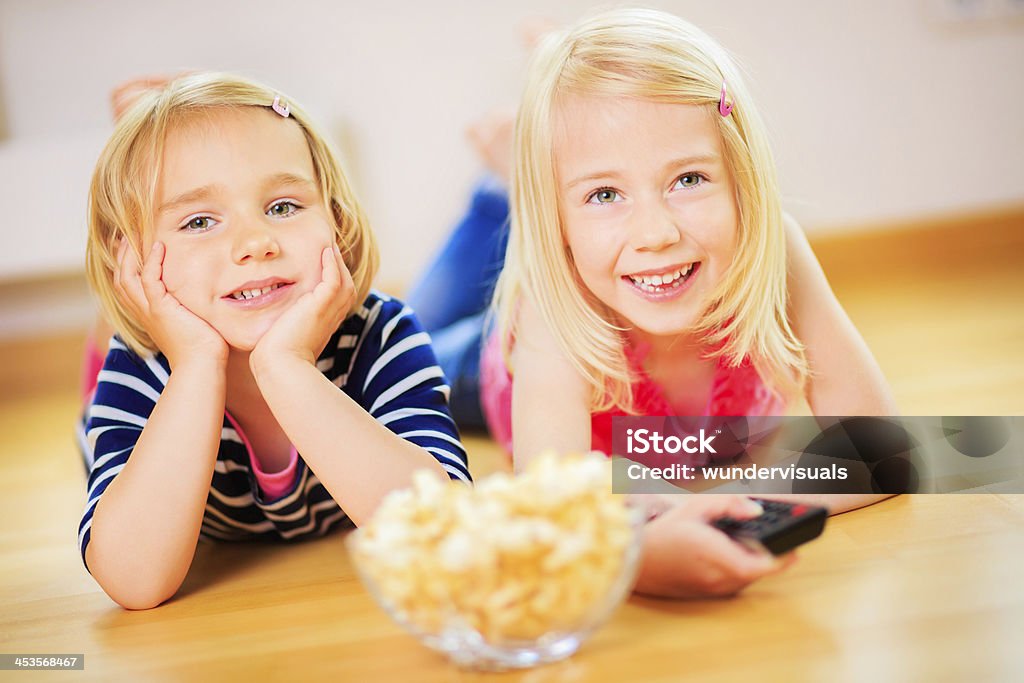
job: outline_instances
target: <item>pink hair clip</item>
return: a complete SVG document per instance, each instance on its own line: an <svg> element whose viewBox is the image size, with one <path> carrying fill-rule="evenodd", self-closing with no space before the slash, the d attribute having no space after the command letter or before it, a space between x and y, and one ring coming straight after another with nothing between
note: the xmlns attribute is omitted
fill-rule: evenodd
<svg viewBox="0 0 1024 683"><path fill-rule="evenodd" d="M286 104L282 104L280 96L276 96L271 106L273 110L281 116L287 118L290 114L290 107Z"/></svg>
<svg viewBox="0 0 1024 683"><path fill-rule="evenodd" d="M725 117L729 116L735 104L726 104L726 94L727 90L726 83L723 79L718 110L721 116Z"/></svg>

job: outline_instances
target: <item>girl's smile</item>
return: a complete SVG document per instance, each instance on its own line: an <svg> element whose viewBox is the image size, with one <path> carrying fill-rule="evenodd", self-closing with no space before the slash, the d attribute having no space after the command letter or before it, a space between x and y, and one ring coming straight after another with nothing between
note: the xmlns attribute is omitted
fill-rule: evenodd
<svg viewBox="0 0 1024 683"><path fill-rule="evenodd" d="M279 301L285 297L294 283L277 278L268 278L258 282L248 282L222 298L244 310L249 310L270 305Z"/></svg>
<svg viewBox="0 0 1024 683"><path fill-rule="evenodd" d="M679 266L673 266L669 268L624 276L624 280L635 287L640 296L651 301L666 301L682 295L691 285L700 267L700 262L696 261Z"/></svg>

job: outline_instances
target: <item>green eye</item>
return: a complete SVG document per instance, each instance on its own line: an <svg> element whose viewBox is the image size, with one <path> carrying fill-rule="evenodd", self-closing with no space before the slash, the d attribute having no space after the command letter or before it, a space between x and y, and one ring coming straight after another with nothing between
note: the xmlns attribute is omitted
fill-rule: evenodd
<svg viewBox="0 0 1024 683"><path fill-rule="evenodd" d="M677 185L686 188L690 188L698 186L703 180L701 175L697 173L689 173L680 177L677 181Z"/></svg>
<svg viewBox="0 0 1024 683"><path fill-rule="evenodd" d="M278 202L271 206L268 212L269 215L280 217L289 215L297 210L297 206L291 202Z"/></svg>
<svg viewBox="0 0 1024 683"><path fill-rule="evenodd" d="M197 232L208 230L211 226L211 218L204 216L198 216L189 220L184 227L185 230Z"/></svg>
<svg viewBox="0 0 1024 683"><path fill-rule="evenodd" d="M597 191L592 194L588 200L588 203L598 203L605 204L614 203L619 197L618 191L606 188Z"/></svg>

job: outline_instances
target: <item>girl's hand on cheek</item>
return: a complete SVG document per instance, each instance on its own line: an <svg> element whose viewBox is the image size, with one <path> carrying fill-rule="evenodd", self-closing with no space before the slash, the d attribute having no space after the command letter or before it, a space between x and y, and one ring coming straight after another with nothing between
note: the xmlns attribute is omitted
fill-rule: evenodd
<svg viewBox="0 0 1024 683"><path fill-rule="evenodd" d="M321 280L313 290L302 295L285 313L281 315L260 339L250 356L250 365L258 376L256 369L266 364L288 359L297 359L314 365L327 342L350 312L355 302L355 288L351 275L343 261L339 247L335 245L324 249L321 255Z"/></svg>
<svg viewBox="0 0 1024 683"><path fill-rule="evenodd" d="M138 259L123 239L118 250L118 263L114 279L115 288L120 298L135 319L141 323L158 348L168 359L173 370L184 364L199 361L212 361L219 364L227 363L228 345L218 332L205 321L186 308L166 287L162 279L163 265L166 249L162 242L156 242L140 268Z"/></svg>

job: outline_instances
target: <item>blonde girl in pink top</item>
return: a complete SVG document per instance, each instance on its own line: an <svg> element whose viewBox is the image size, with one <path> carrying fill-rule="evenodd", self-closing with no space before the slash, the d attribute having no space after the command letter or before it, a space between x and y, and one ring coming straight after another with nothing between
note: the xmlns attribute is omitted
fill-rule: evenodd
<svg viewBox="0 0 1024 683"><path fill-rule="evenodd" d="M516 123L511 201L511 236L496 293L497 339L485 346L481 366L482 406L498 437L510 402L512 447L517 468L543 450L586 451L601 438L601 420L612 414L778 414L787 403L802 398L819 415L882 415L896 412L889 388L871 353L834 296L800 228L783 214L767 133L740 72L724 49L703 31L674 16L653 10L619 9L594 16L565 31L549 34L540 44L530 66ZM703 522L724 504L704 496L672 496L680 502L647 525L645 557L637 590L664 595L730 594L780 566L732 545ZM881 497L849 496L814 500L837 512L870 503Z"/></svg>

